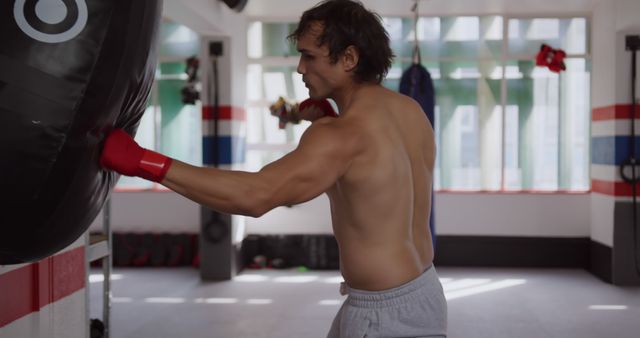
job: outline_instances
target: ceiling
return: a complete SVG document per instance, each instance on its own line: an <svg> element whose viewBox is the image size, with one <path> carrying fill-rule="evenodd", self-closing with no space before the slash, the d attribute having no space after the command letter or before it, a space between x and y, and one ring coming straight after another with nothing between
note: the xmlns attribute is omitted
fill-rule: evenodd
<svg viewBox="0 0 640 338"><path fill-rule="evenodd" d="M601 1L613 1L611 0L419 0L419 14L425 15L505 14L518 15L566 15L590 13L595 3ZM244 12L250 17L263 18L297 18L305 10L316 4L319 0L249 0ZM410 15L414 0L362 0L364 5L382 15Z"/></svg>
<svg viewBox="0 0 640 338"><path fill-rule="evenodd" d="M164 0L164 17L173 21L185 24L200 33L209 34L231 34L241 20L236 20L240 17L270 21L296 21L305 10L317 4L319 0L249 0L243 11L240 15L232 11L219 0ZM518 16L551 16L590 15L596 3L616 0L419 0L419 14L425 16L468 15L489 15L494 14ZM416 0L361 0L365 6L383 16L412 16L411 8Z"/></svg>

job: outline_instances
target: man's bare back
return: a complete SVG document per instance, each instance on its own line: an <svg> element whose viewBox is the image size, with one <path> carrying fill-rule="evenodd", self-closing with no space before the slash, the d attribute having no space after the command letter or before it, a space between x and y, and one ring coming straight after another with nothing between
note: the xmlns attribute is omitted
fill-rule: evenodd
<svg viewBox="0 0 640 338"><path fill-rule="evenodd" d="M346 138L344 144L356 148L356 155L345 173L327 192L330 199L334 232L339 244L342 274L350 287L368 290L380 290L395 287L416 278L432 263L433 251L428 223L430 211L431 185L435 154L435 146L432 128L418 104L409 98L379 86L363 87L355 94L351 106L337 119L323 119L322 123L332 123L339 127L339 137Z"/></svg>

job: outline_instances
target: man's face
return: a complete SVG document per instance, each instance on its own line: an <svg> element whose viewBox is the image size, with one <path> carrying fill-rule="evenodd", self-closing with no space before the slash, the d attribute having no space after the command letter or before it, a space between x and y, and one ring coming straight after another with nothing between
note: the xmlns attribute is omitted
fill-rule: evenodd
<svg viewBox="0 0 640 338"><path fill-rule="evenodd" d="M301 55L297 70L303 77L303 81L309 90L309 94L311 98L326 98L331 96L337 88L343 76L340 65L340 60L336 63L332 65L329 55L329 50L326 45L320 46L317 45L317 39L322 31L322 25L319 23L313 23L309 28L297 41L297 48Z"/></svg>

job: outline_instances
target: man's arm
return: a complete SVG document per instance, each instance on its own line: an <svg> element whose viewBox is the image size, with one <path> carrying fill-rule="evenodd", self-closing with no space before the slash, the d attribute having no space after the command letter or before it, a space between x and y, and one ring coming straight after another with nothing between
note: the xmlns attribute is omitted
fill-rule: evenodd
<svg viewBox="0 0 640 338"><path fill-rule="evenodd" d="M298 204L312 199L327 191L344 173L348 167L354 154L344 138L334 125L327 123L315 123L305 131L297 148L280 159L269 164L256 173L224 170L198 167L174 160L161 184L196 202L222 212L257 217L278 206Z"/></svg>

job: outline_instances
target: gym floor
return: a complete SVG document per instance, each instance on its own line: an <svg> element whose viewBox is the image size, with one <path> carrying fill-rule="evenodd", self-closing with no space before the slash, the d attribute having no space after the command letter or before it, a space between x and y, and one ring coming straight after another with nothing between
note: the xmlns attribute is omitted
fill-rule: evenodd
<svg viewBox="0 0 640 338"><path fill-rule="evenodd" d="M231 281L217 282L200 282L198 270L191 268L115 268L112 285L111 338L218 337L231 338L293 337L307 338L324 337L344 297L337 292L341 278L338 271L245 270ZM619 287L605 283L584 270L569 269L454 268L441 266L438 270L448 300L449 312L449 338L515 337L592 338L598 337L633 338L640 337L640 287ZM91 318L102 318L102 292L101 270L92 270L89 288Z"/></svg>

